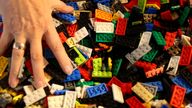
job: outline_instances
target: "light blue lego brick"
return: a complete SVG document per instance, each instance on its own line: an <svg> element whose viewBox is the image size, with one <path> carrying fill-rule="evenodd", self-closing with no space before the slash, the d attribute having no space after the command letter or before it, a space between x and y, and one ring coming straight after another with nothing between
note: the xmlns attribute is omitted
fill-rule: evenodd
<svg viewBox="0 0 192 108"><path fill-rule="evenodd" d="M73 71L72 74L67 76L64 80L64 82L76 81L81 79L81 75L79 70L77 69Z"/></svg>
<svg viewBox="0 0 192 108"><path fill-rule="evenodd" d="M52 52L49 48L45 48L44 51L44 57L47 59L55 58L55 57Z"/></svg>
<svg viewBox="0 0 192 108"><path fill-rule="evenodd" d="M192 86L190 86L188 82L180 76L177 76L171 79L175 84L176 84L185 88L186 88L187 91L186 92L187 94L191 92L192 92Z"/></svg>
<svg viewBox="0 0 192 108"><path fill-rule="evenodd" d="M158 91L163 91L163 86L161 81L156 81L154 82L147 82L144 84L154 85L152 86L157 86L158 87L157 91L160 92Z"/></svg>
<svg viewBox="0 0 192 108"><path fill-rule="evenodd" d="M64 13L57 13L56 16L58 17L62 20L73 23L74 21L75 23L76 19L73 15Z"/></svg>
<svg viewBox="0 0 192 108"><path fill-rule="evenodd" d="M54 95L64 95L65 94L67 90L56 90L54 93Z"/></svg>
<svg viewBox="0 0 192 108"><path fill-rule="evenodd" d="M72 6L74 9L75 10L79 10L77 3L78 2L68 2L67 4L68 6Z"/></svg>
<svg viewBox="0 0 192 108"><path fill-rule="evenodd" d="M146 31L152 31L153 29L153 25L154 27L153 23L147 23L145 24L146 28Z"/></svg>
<svg viewBox="0 0 192 108"><path fill-rule="evenodd" d="M95 97L101 95L102 95L108 92L108 90L105 84L106 83L101 83L101 84L91 87L87 88L87 90L86 91L89 98Z"/></svg>

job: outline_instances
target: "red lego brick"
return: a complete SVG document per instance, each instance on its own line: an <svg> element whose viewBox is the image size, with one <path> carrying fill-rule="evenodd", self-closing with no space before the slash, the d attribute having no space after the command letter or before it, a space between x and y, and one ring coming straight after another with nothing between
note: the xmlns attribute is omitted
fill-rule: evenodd
<svg viewBox="0 0 192 108"><path fill-rule="evenodd" d="M192 17L189 18L189 24L191 32L192 30Z"/></svg>
<svg viewBox="0 0 192 108"><path fill-rule="evenodd" d="M66 43L64 42L68 39L67 38L62 31L61 33L60 31L59 36L62 43Z"/></svg>
<svg viewBox="0 0 192 108"><path fill-rule="evenodd" d="M177 31L177 34L180 38L183 34L183 33L180 27Z"/></svg>
<svg viewBox="0 0 192 108"><path fill-rule="evenodd" d="M121 36L125 36L126 29L127 27L127 23L128 19L124 18L119 18L117 22L116 33L114 34Z"/></svg>
<svg viewBox="0 0 192 108"><path fill-rule="evenodd" d="M134 6L138 5L138 0L132 0L130 1L124 5L127 9L131 10Z"/></svg>
<svg viewBox="0 0 192 108"><path fill-rule="evenodd" d="M165 37L166 45L164 47L165 50L169 49L170 47L174 45L174 42L177 35L177 32L172 32L174 33L168 32L167 31Z"/></svg>
<svg viewBox="0 0 192 108"><path fill-rule="evenodd" d="M192 54L192 46L183 46L182 49L180 60L179 65L184 66L190 65Z"/></svg>
<svg viewBox="0 0 192 108"><path fill-rule="evenodd" d="M91 80L91 76L89 72L87 71L89 70L79 66L78 68L80 72L80 73L85 80L87 81Z"/></svg>
<svg viewBox="0 0 192 108"><path fill-rule="evenodd" d="M92 57L90 57L90 60L89 58L85 64L86 64L86 65L89 69L93 69L93 63L92 62L94 58Z"/></svg>
<svg viewBox="0 0 192 108"><path fill-rule="evenodd" d="M70 36L74 37L74 33L76 32L77 28L77 24L72 24L67 26L67 31Z"/></svg>
<svg viewBox="0 0 192 108"><path fill-rule="evenodd" d="M108 88L109 87L113 86L111 85L114 84L118 86L121 87L123 83L118 79L114 76L115 77L111 77L113 78L107 83Z"/></svg>
<svg viewBox="0 0 192 108"><path fill-rule="evenodd" d="M132 89L132 83L130 82L126 83L122 83L121 89L123 94L125 95L126 94L131 94L132 92L131 87Z"/></svg>
<svg viewBox="0 0 192 108"><path fill-rule="evenodd" d="M138 61L135 63L135 67L136 66L140 68L143 68L144 72L150 71L151 70L156 69L157 65L154 63L147 62L143 61Z"/></svg>
<svg viewBox="0 0 192 108"><path fill-rule="evenodd" d="M126 99L126 103L131 107L129 108L145 108L141 102L140 103L139 99L137 99L134 95L133 97Z"/></svg>
<svg viewBox="0 0 192 108"><path fill-rule="evenodd" d="M159 9L160 9L161 5L160 2L161 4L160 0L147 0L147 4L146 2L147 5L152 5Z"/></svg>
<svg viewBox="0 0 192 108"><path fill-rule="evenodd" d="M169 10L165 11L160 13L162 14L160 14L161 16L162 21L163 20L172 21L171 11Z"/></svg>
<svg viewBox="0 0 192 108"><path fill-rule="evenodd" d="M180 86L176 85L175 84L173 91L172 97L171 98L170 105L176 107L176 108L180 108L183 102L185 96L186 90L186 89Z"/></svg>
<svg viewBox="0 0 192 108"><path fill-rule="evenodd" d="M31 61L30 59L29 59L25 61L25 65L29 72L33 75L33 73Z"/></svg>

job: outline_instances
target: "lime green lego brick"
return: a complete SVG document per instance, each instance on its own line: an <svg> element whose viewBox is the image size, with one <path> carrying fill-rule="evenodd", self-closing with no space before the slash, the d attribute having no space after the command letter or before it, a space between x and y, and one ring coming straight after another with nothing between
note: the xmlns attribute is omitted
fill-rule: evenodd
<svg viewBox="0 0 192 108"><path fill-rule="evenodd" d="M129 18L130 14L129 12L125 12L124 14L124 18Z"/></svg>
<svg viewBox="0 0 192 108"><path fill-rule="evenodd" d="M154 49L153 49L152 50L143 56L142 59L146 61L151 62L157 54L158 52L158 50Z"/></svg>
<svg viewBox="0 0 192 108"><path fill-rule="evenodd" d="M73 47L74 51L75 50L79 57L75 58L74 62L75 60L75 62L78 66L86 62L86 59L80 52L76 47Z"/></svg>
<svg viewBox="0 0 192 108"><path fill-rule="evenodd" d="M114 61L112 69L112 72L114 76L117 76L120 68L123 60L121 59L118 59L114 60Z"/></svg>
<svg viewBox="0 0 192 108"><path fill-rule="evenodd" d="M96 42L113 42L113 40L115 36L114 34L98 33L96 35Z"/></svg>
<svg viewBox="0 0 192 108"><path fill-rule="evenodd" d="M166 42L163 37L161 33L162 32L152 31L153 36L158 46L159 45L165 46L166 44Z"/></svg>
<svg viewBox="0 0 192 108"><path fill-rule="evenodd" d="M163 4L169 3L169 0L162 0L160 1L162 5Z"/></svg>
<svg viewBox="0 0 192 108"><path fill-rule="evenodd" d="M96 71L101 71L102 67L102 58L96 58L94 59L93 60L93 70Z"/></svg>
<svg viewBox="0 0 192 108"><path fill-rule="evenodd" d="M183 11L182 13L181 11L181 14L178 20L179 24L182 26L184 23L186 19L187 18L190 11L190 8L186 6Z"/></svg>
<svg viewBox="0 0 192 108"><path fill-rule="evenodd" d="M143 14L145 10L145 7L147 0L138 0L138 6L142 11Z"/></svg>
<svg viewBox="0 0 192 108"><path fill-rule="evenodd" d="M86 85L89 86L93 86L94 84L94 82L92 81L88 81L80 82L80 81L76 83L76 86L81 86L82 87Z"/></svg>
<svg viewBox="0 0 192 108"><path fill-rule="evenodd" d="M112 72L108 71L93 71L92 73L92 77L95 78L111 78L112 76Z"/></svg>

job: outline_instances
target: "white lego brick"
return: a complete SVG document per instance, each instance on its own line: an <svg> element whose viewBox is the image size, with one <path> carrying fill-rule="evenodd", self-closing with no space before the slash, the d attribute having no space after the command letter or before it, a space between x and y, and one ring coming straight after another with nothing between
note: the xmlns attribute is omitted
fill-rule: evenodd
<svg viewBox="0 0 192 108"><path fill-rule="evenodd" d="M171 71L167 72L167 74L172 75L176 75L177 73L178 68L180 59L180 56L172 56L170 59L169 63L167 67L167 70L169 70L169 68L173 68Z"/></svg>
<svg viewBox="0 0 192 108"><path fill-rule="evenodd" d="M53 93L57 90L63 90L64 88L64 86L56 84L52 84L51 87L50 91L52 95L53 94L55 94Z"/></svg>
<svg viewBox="0 0 192 108"><path fill-rule="evenodd" d="M25 65L25 58L23 57L19 71L18 76L18 78L22 78L23 76L24 69Z"/></svg>
<svg viewBox="0 0 192 108"><path fill-rule="evenodd" d="M181 41L183 45L187 45L191 46L190 40L192 39L188 36L184 35L181 36Z"/></svg>
<svg viewBox="0 0 192 108"><path fill-rule="evenodd" d="M48 108L63 108L64 97L66 97L64 95L61 95L57 96L49 96L48 99Z"/></svg>
<svg viewBox="0 0 192 108"><path fill-rule="evenodd" d="M114 24L110 22L95 22L95 29L96 33L114 33Z"/></svg>
<svg viewBox="0 0 192 108"><path fill-rule="evenodd" d="M76 2L78 6L79 10L83 10L84 8L83 9L83 4L87 2L85 1L80 1Z"/></svg>
<svg viewBox="0 0 192 108"><path fill-rule="evenodd" d="M76 44L76 47L79 49L90 58L92 53L92 49L79 44Z"/></svg>
<svg viewBox="0 0 192 108"><path fill-rule="evenodd" d="M23 87L24 91L25 91L26 95L33 93L34 89L35 90L33 86L31 85L27 85Z"/></svg>
<svg viewBox="0 0 192 108"><path fill-rule="evenodd" d="M124 102L124 100L122 92L120 87L114 84L112 84L112 85L113 99L118 102L123 104Z"/></svg>
<svg viewBox="0 0 192 108"><path fill-rule="evenodd" d="M120 0L121 3L128 3L128 0Z"/></svg>
<svg viewBox="0 0 192 108"><path fill-rule="evenodd" d="M149 85L150 84L140 83L151 93L152 93L153 96L157 96L156 95L158 88L157 86Z"/></svg>
<svg viewBox="0 0 192 108"><path fill-rule="evenodd" d="M46 94L43 88L40 88L36 90L31 93L26 95L26 97L25 95L23 99L24 101L26 106L32 105L34 103L46 97Z"/></svg>
<svg viewBox="0 0 192 108"><path fill-rule="evenodd" d="M84 38L89 35L89 34L86 28L84 27L79 30L75 32L74 37L72 37L74 42L77 43Z"/></svg>
<svg viewBox="0 0 192 108"><path fill-rule="evenodd" d="M111 9L105 5L100 4L102 3L97 3L98 10L99 9L109 13L112 13Z"/></svg>
<svg viewBox="0 0 192 108"><path fill-rule="evenodd" d="M82 89L81 87L75 87L76 95L77 93L77 98L81 98L81 97L82 93L81 95Z"/></svg>
<svg viewBox="0 0 192 108"><path fill-rule="evenodd" d="M60 26L62 23L58 20L54 18L53 17L53 22L55 26L56 27Z"/></svg>
<svg viewBox="0 0 192 108"><path fill-rule="evenodd" d="M152 107L159 108L161 108L163 104L164 105L168 105L168 102L165 100L153 100L148 103L150 103Z"/></svg>
<svg viewBox="0 0 192 108"><path fill-rule="evenodd" d="M76 96L76 92L74 91L66 91L65 97L64 100L63 108L75 108Z"/></svg>
<svg viewBox="0 0 192 108"><path fill-rule="evenodd" d="M140 40L139 45L140 46L143 44L149 44L152 34L152 32L143 32L143 33Z"/></svg>

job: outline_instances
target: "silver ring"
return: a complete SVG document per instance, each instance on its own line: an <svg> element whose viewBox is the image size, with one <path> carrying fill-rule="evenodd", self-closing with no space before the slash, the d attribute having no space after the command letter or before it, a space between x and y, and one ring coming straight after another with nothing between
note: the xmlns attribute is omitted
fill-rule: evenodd
<svg viewBox="0 0 192 108"><path fill-rule="evenodd" d="M25 44L24 43L14 42L13 47L15 49L21 50L25 50Z"/></svg>

